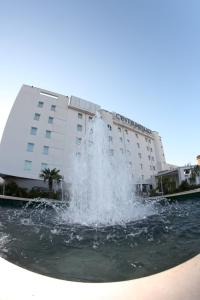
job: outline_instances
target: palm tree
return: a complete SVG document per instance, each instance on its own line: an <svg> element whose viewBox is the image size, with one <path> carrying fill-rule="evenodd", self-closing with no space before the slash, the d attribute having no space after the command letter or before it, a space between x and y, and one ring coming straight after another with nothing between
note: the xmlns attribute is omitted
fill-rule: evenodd
<svg viewBox="0 0 200 300"><path fill-rule="evenodd" d="M48 168L44 169L43 169L40 174L40 178L43 178L44 182L48 181L49 192L51 193L53 190L53 184L55 180L58 184L60 182L63 177L58 173L61 171L55 168L51 170Z"/></svg>

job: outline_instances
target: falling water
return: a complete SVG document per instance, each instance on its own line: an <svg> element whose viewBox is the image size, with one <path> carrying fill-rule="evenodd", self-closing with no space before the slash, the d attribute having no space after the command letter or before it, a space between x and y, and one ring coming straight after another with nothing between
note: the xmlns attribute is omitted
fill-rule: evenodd
<svg viewBox="0 0 200 300"><path fill-rule="evenodd" d="M128 161L126 153L122 153L113 147L114 143L112 131L103 120L99 114L89 123L87 132L81 141L78 152L74 155L73 162L73 171L70 178L72 182L70 207L61 214L61 218L67 222L88 225L95 225L99 226L104 225L124 224L134 220L143 218L153 213L153 207L149 205L143 205L140 200L136 200L134 188L134 177L133 168Z"/></svg>

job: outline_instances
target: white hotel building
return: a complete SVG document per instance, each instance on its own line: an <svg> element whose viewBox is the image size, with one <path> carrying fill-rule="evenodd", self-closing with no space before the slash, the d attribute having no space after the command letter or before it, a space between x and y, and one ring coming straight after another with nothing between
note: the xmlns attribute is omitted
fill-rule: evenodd
<svg viewBox="0 0 200 300"><path fill-rule="evenodd" d="M8 178L13 178L22 186L42 186L43 182L39 178L39 174L43 168L57 168L64 177L65 183L70 184L70 179L72 154L79 153L80 145L88 128L88 124L98 111L107 124L112 138L112 147L113 155L118 151L128 156L129 161L133 169L135 178L134 181L139 186L145 188L154 184L155 180L155 175L160 171L167 169L161 138L156 131L152 131L141 125L131 120L116 113L107 111L103 109L98 105L73 96L66 96L31 86L23 85L18 95L10 113L2 138L0 146L0 176Z"/></svg>

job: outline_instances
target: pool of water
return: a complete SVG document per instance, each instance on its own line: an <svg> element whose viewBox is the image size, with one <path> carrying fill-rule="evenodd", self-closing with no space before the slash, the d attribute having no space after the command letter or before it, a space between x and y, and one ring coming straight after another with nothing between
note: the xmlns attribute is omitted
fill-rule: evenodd
<svg viewBox="0 0 200 300"><path fill-rule="evenodd" d="M123 225L107 226L92 226L70 225L60 221L58 215L60 209L51 209L43 207L33 208L28 208L0 207L0 256L18 265L35 272L57 278L76 281L89 282L105 282L118 281L137 278L157 273L177 265L185 261L200 252L200 199L191 199L176 203L155 204L155 214L143 218Z"/></svg>

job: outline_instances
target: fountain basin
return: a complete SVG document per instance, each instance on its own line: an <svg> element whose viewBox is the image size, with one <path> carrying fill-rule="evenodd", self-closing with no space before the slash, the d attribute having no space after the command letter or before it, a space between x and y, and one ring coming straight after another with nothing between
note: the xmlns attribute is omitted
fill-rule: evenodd
<svg viewBox="0 0 200 300"><path fill-rule="evenodd" d="M194 300L200 299L200 255L197 256L186 262L176 267L158 274L138 279L114 283L80 283L60 280L51 278L28 271L9 262L1 258L0 259L0 280L1 284L0 295L0 300L26 300L33 299L37 300L46 299L51 299L96 300L108 299L123 300L131 300L135 299L140 300L174 300L178 299L185 300L187 299Z"/></svg>

